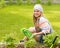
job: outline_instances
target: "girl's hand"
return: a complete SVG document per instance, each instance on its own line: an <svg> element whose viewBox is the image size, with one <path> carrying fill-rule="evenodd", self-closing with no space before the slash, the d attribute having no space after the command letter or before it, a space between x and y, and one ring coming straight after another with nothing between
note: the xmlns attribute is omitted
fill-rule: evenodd
<svg viewBox="0 0 60 48"><path fill-rule="evenodd" d="M33 36L36 36L37 34L38 33L33 33Z"/></svg>
<svg viewBox="0 0 60 48"><path fill-rule="evenodd" d="M34 38L37 34L38 33L33 33L31 37L29 38Z"/></svg>

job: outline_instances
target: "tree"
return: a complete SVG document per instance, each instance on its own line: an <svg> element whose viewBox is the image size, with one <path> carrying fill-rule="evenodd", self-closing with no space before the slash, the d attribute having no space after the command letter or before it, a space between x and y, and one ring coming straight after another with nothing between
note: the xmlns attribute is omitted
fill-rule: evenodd
<svg viewBox="0 0 60 48"><path fill-rule="evenodd" d="M37 3L41 3L41 0L37 0Z"/></svg>

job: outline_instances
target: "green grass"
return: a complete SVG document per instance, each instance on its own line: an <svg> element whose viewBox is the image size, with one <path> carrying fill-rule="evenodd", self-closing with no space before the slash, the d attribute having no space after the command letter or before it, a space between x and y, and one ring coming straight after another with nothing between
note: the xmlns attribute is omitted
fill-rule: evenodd
<svg viewBox="0 0 60 48"><path fill-rule="evenodd" d="M9 6L2 8L0 8L0 41L4 39L5 36L9 36L9 35L14 38L18 41L24 37L25 36L21 33L20 29L23 28L28 28L32 26L33 26L33 22L32 18L33 12L33 5L21 5L19 6L15 5L11 5L13 6ZM55 32L57 32L57 34L60 34L59 31L60 33L60 5L59 4L57 5L53 5L49 6L47 5L43 5L44 11L44 15L47 17L45 18L49 18L48 19L51 23L53 27Z"/></svg>

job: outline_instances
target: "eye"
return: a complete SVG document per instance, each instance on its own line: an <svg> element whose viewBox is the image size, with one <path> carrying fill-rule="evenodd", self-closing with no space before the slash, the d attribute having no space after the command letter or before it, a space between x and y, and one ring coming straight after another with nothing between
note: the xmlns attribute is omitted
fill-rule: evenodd
<svg viewBox="0 0 60 48"><path fill-rule="evenodd" d="M39 10L34 10L34 12L39 12Z"/></svg>
<svg viewBox="0 0 60 48"><path fill-rule="evenodd" d="M39 10L36 11L39 12Z"/></svg>

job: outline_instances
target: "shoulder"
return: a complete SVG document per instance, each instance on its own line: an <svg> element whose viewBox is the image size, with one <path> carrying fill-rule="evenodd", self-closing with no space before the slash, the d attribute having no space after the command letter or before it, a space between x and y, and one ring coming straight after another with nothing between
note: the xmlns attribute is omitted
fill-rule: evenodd
<svg viewBox="0 0 60 48"><path fill-rule="evenodd" d="M40 22L42 22L47 21L48 23L48 19L42 16L41 18L40 16Z"/></svg>

